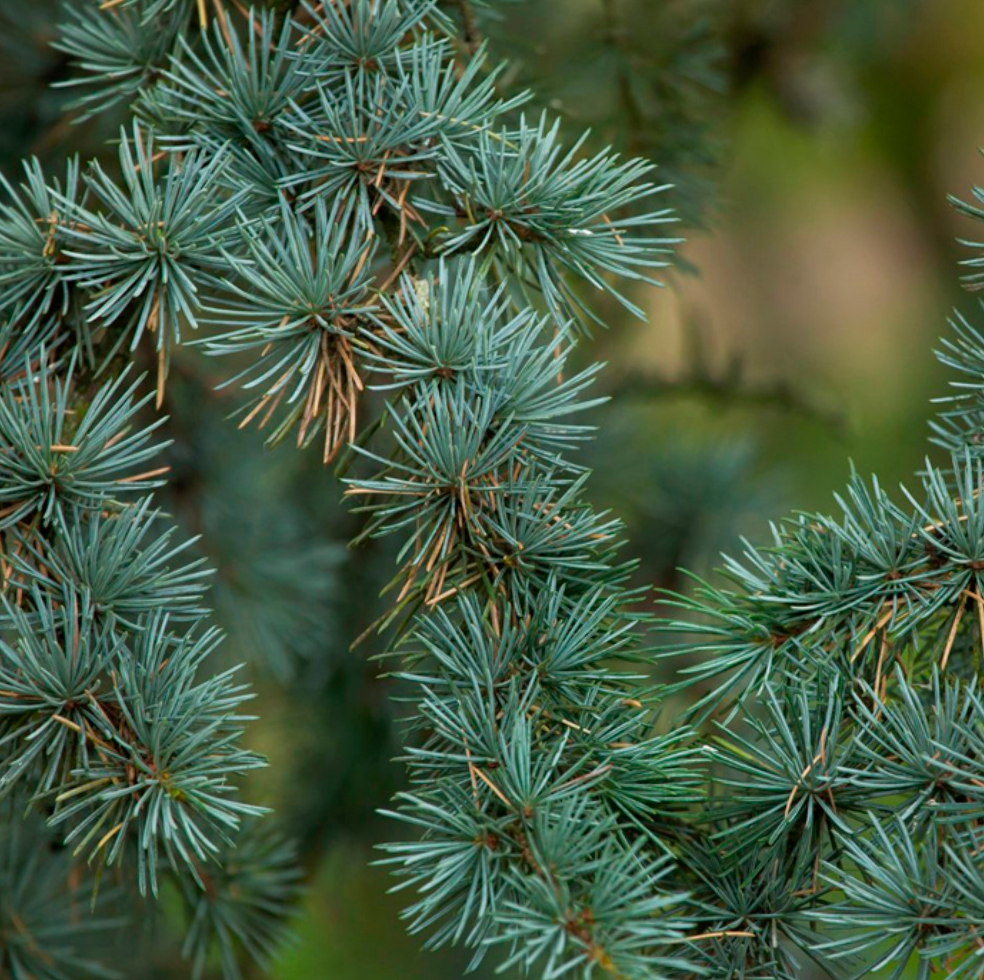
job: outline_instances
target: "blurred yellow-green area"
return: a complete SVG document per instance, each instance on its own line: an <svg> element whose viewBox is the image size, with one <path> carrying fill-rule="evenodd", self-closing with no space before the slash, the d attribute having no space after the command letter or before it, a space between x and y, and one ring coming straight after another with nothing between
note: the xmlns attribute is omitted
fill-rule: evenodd
<svg viewBox="0 0 984 980"><path fill-rule="evenodd" d="M753 507L734 529L760 541L767 533L766 519L794 509L830 509L852 465L890 487L911 479L927 451L931 399L945 394L947 375L931 354L955 305L976 322L984 322L975 298L959 286L958 261L974 253L954 240L984 235L946 202L948 193L970 201L974 183L984 181L984 7L979 0L870 0L733 3L742 40L724 53L731 80L712 119L718 162L706 166L717 189L702 230L689 230L681 253L694 268L641 295L651 321L646 326L623 318L591 341L593 353L610 362L609 378L667 383L660 398L638 399L634 385L610 384L616 404L596 452L596 499L619 506L623 439L668 440L677 430L702 431L724 445L753 439L756 471L770 488L771 516ZM420 953L420 939L406 936L398 916L404 897L386 895L391 881L383 869L370 867L369 833L335 838L324 856L302 913L297 942L274 967L276 980L436 980L461 976L467 960L460 955ZM606 61L590 47L608 9L620 6L635 47L659 46L667 15L683 16L690 5L592 0L543 0L501 8L504 20L491 28L492 42L509 50L517 78L546 79L549 99L574 127L619 113L617 101L604 106ZM269 694L259 739L275 760L290 749L291 712ZM630 426L616 422L624 389L637 411ZM645 535L634 538L633 549L645 562ZM393 835L394 828L381 822L375 839Z"/></svg>

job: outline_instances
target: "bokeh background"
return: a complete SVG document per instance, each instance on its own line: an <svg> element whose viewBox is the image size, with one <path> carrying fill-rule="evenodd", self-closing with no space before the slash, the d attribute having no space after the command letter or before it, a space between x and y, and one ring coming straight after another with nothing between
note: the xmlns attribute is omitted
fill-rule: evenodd
<svg viewBox="0 0 984 980"><path fill-rule="evenodd" d="M591 126L594 141L655 159L681 220L681 261L663 287L636 291L650 322L631 321L617 306L604 307L609 328L586 344L582 356L608 361L601 385L614 400L593 414L601 435L590 451L594 499L626 520L640 579L666 589L687 588L680 567L710 575L722 552L740 552L741 536L765 541L769 522L793 510L829 510L852 465L891 488L910 479L927 453L932 398L945 395L947 377L932 355L954 306L984 326L977 300L960 286L958 262L975 254L956 240L984 237L984 230L948 204L948 194L970 201L984 173L984 5L978 0L529 0L497 3L482 24L494 54L510 57L507 85L534 87L534 105L559 114L572 135ZM233 396L212 395L213 367L190 350L178 361L169 399L173 478L168 504L218 569L213 599L231 661L246 661L260 693L252 739L274 762L251 795L275 803L285 828L296 837L311 884L298 919L297 940L274 966L275 980L447 980L461 976L467 960L454 953L424 954L398 922L404 896L387 894L393 880L374 860L374 843L404 832L376 813L400 787L398 687L379 675L385 640L369 629L386 604L375 599L392 572L392 555L372 541L347 551L360 520L345 510L336 478L290 447L271 452L224 421ZM63 114L70 91L49 86L71 76L65 59L49 47L58 5L47 1L0 0L0 170L11 178L28 152L55 163L70 152L99 153L120 119L73 127ZM141 978L186 976L172 946L162 942L141 964Z"/></svg>

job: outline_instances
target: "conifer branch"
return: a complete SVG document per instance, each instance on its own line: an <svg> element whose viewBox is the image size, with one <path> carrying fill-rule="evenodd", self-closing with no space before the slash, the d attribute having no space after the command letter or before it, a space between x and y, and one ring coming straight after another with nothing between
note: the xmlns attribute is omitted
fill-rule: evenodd
<svg viewBox="0 0 984 980"><path fill-rule="evenodd" d="M119 362L148 356L157 367L156 406L167 402L170 358L200 325L206 354L235 362L225 383L244 392L241 421L345 459L347 495L367 517L362 539L392 537L399 550L387 625L394 673L413 694L404 752L410 780L391 812L417 835L386 846L386 861L416 894L406 915L431 946L453 943L547 977L799 976L806 959L856 972L918 960L925 976L965 980L980 973L983 708L977 681L984 635L984 509L981 440L984 340L965 322L943 355L964 377L936 427L953 458L901 501L856 476L838 502L842 514L801 516L776 525L773 544L727 562L731 583L669 598L683 611L662 656L683 656L700 696L689 717L663 735L653 721L663 693L648 686L650 617L632 581L618 520L587 502L590 475L575 453L593 432L577 415L599 403L589 392L599 366L571 370L572 353L599 318L593 299L606 294L639 316L632 284L651 283L673 254L649 163L565 142L556 119L518 114L528 96L500 97L468 3L460 5L472 59L460 66L452 28L435 3L369 0L304 5L295 17L173 0L126 0L71 12L58 42L79 64L83 113L130 103L137 119L121 132L119 178L98 162L54 180L32 162L0 208L0 585L0 791L30 802L52 830L100 869L134 862L144 892L172 873L193 920L185 948L197 977L216 948L226 977L237 977L241 951L261 961L272 955L298 887L290 845L253 823L260 810L234 795L234 780L263 764L240 744L249 693L230 671L205 671L219 636L204 623L204 567L187 559L146 494L161 482L144 405ZM74 952L49 957L34 937L32 918L15 909L2 951L47 980L75 967ZM8 855L4 881L23 882L25 869Z"/></svg>

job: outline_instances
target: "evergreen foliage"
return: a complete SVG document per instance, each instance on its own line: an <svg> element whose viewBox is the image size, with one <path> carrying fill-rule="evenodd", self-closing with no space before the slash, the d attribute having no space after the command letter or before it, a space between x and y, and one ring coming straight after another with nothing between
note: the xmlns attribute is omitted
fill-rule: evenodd
<svg viewBox="0 0 984 980"><path fill-rule="evenodd" d="M877 482L854 477L832 515L800 515L774 526L774 542L727 564L730 583L677 596L682 622L661 624L664 658L685 653L698 704L682 725L657 722L663 693L647 680L656 655L645 593L634 586L618 519L590 505L582 449L597 367L568 366L606 296L638 314L629 290L667 264L673 243L648 163L565 142L555 119L521 112L531 97L502 91L468 2L457 20L430 0L356 0L243 11L238 4L144 0L99 5L73 0L57 45L73 59L82 116L127 104L135 117L120 130L117 164L70 162L62 179L30 160L0 209L0 750L0 829L0 971L56 979L87 969L74 949L84 930L114 927L107 909L117 887L155 894L171 879L190 922L184 951L197 978L215 961L227 978L275 951L300 885L292 847L235 788L264 761L243 744L249 689L219 662L205 597L208 572L149 493L162 484L154 440L176 350L193 332L238 398L241 425L265 427L270 441L319 442L365 521L357 540L393 539L398 567L380 623L391 646L390 667L409 703L404 752L410 780L391 812L415 837L386 845L384 860L413 894L405 915L431 946L455 944L542 977L798 977L808 959L845 978L882 967L957 980L981 975L984 716L976 669L984 646L984 510L979 430L984 411L984 340L965 320L943 356L964 378L936 426L952 462L925 468L919 489L893 501ZM82 867L94 871L94 910L78 910ZM153 392L128 372L131 360L155 372Z"/></svg>

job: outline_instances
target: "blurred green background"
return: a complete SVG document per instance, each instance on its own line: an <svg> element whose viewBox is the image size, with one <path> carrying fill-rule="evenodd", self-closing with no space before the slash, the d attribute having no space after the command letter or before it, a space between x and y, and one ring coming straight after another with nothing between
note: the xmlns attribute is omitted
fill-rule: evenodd
<svg viewBox="0 0 984 980"><path fill-rule="evenodd" d="M610 328L586 344L581 356L610 363L601 383L614 402L593 414L602 434L590 451L594 500L625 519L641 582L681 588L680 565L706 575L723 552L740 550L740 536L763 541L773 520L794 509L830 509L853 464L891 487L910 479L927 452L931 399L945 394L947 378L931 354L954 305L982 324L976 301L959 286L958 262L972 253L954 239L977 237L975 226L947 203L948 193L967 200L984 175L984 4L968 0L500 0L482 23L495 55L509 56L508 85L532 85L538 103L560 114L571 135L591 126L594 141L655 159L687 239L665 288L637 291L650 323L632 321L615 305L603 309ZM312 454L264 450L255 432L238 432L222 419L234 404L211 392L214 367L188 350L177 363L169 400L173 479L168 504L219 570L212 601L229 635L228 659L248 662L260 693L251 739L274 763L251 794L276 806L284 826L298 838L311 882L294 943L273 968L276 980L446 980L461 977L468 959L452 952L424 954L398 921L405 896L386 894L393 881L373 861L373 843L406 832L375 814L401 785L397 688L377 676L384 637L349 647L386 605L374 598L393 572L391 552L371 542L352 552L342 546L360 525L340 504L341 487ZM73 127L62 118L66 96L48 85L69 75L67 62L51 49L56 0L0 0L0 168L12 177L22 156L34 152L57 167L67 152L98 153L120 119ZM155 949L134 977L185 976L172 948Z"/></svg>

